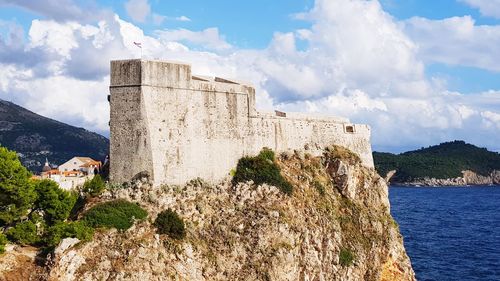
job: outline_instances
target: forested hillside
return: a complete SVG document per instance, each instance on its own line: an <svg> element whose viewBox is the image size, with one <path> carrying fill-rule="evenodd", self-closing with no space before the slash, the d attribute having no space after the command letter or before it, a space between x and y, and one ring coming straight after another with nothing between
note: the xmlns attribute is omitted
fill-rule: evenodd
<svg viewBox="0 0 500 281"><path fill-rule="evenodd" d="M494 170L500 170L500 153L492 152L484 148L480 148L462 141L445 142L438 145L398 154L375 152L373 153L375 166L380 175L385 176L389 171L393 170L397 171L392 180L394 182L405 182L426 177L440 179L453 178L461 176L461 171L470 170L482 175L488 175Z"/></svg>
<svg viewBox="0 0 500 281"><path fill-rule="evenodd" d="M109 150L109 140L101 135L38 115L26 109L14 104L0 99L0 145L4 146L12 150L17 151L24 166L34 172L39 172L47 157L52 164L61 164L68 160L74 156L87 156L99 160L103 160Z"/></svg>

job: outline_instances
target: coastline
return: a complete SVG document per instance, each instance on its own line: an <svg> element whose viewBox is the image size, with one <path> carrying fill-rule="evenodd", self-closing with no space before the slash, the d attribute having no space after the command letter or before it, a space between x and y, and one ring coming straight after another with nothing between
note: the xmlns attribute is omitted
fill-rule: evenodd
<svg viewBox="0 0 500 281"><path fill-rule="evenodd" d="M391 182L390 178L391 179L396 172L394 170L389 172L386 178L387 183L390 185L414 187L464 187L487 186L491 186L500 185L500 170L493 170L490 174L486 176L478 174L470 170L462 171L462 177L450 178L446 178L442 179L425 177L425 178L404 182Z"/></svg>

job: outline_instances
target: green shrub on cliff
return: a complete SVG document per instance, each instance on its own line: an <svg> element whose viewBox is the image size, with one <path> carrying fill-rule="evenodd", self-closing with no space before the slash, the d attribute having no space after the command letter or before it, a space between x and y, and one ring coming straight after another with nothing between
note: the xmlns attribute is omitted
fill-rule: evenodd
<svg viewBox="0 0 500 281"><path fill-rule="evenodd" d="M5 245L6 245L8 241L6 237L3 233L0 233L0 254L4 253L5 251Z"/></svg>
<svg viewBox="0 0 500 281"><path fill-rule="evenodd" d="M313 183L313 185L321 196L325 196L326 192L325 186L320 182L316 180Z"/></svg>
<svg viewBox="0 0 500 281"><path fill-rule="evenodd" d="M166 234L174 239L183 239L186 235L185 227L184 222L174 210L173 212L170 208L165 211L161 212L156 219L154 223L158 230L159 234Z"/></svg>
<svg viewBox="0 0 500 281"><path fill-rule="evenodd" d="M105 183L101 177L100 175L96 175L89 181L85 181L85 182L83 186L83 192L93 197L96 196L100 195L105 189Z"/></svg>
<svg viewBox="0 0 500 281"><path fill-rule="evenodd" d="M44 240L45 244L50 247L54 247L58 245L62 239L67 238L77 238L81 241L91 241L94 231L93 227L87 226L84 222L78 221L74 222L58 223L51 227L47 229L47 234Z"/></svg>
<svg viewBox="0 0 500 281"><path fill-rule="evenodd" d="M258 185L265 183L278 187L283 192L289 195L293 192L293 187L281 174L281 170L276 163L274 152L268 148L264 148L256 157L243 157L238 162L235 174L233 178L233 184L240 182L245 182L251 180Z"/></svg>
<svg viewBox="0 0 500 281"><path fill-rule="evenodd" d="M339 254L339 262L343 267L347 267L353 264L354 260L354 255L351 250L347 249L341 249L340 253Z"/></svg>
<svg viewBox="0 0 500 281"><path fill-rule="evenodd" d="M13 242L23 245L35 245L41 241L41 237L37 233L37 226L32 221L28 220L16 224L14 227L9 228L6 232L8 239Z"/></svg>
<svg viewBox="0 0 500 281"><path fill-rule="evenodd" d="M85 214L83 219L89 226L96 227L115 228L121 230L125 230L131 227L135 220L141 220L147 218L147 212L137 204L123 200L116 200L108 202L101 203L93 207Z"/></svg>

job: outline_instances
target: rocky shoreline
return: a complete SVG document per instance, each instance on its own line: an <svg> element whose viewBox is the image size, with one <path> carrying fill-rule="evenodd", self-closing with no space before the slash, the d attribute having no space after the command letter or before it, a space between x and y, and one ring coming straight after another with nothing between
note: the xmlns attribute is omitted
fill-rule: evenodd
<svg viewBox="0 0 500 281"><path fill-rule="evenodd" d="M392 185L404 186L413 187L446 187L469 186L483 186L500 185L500 170L494 170L490 175L486 176L481 175L469 170L465 170L467 171L462 171L462 177L442 179L440 179L425 177L425 178L407 182L391 182L390 179L395 172L396 171L390 171L386 179L387 182Z"/></svg>

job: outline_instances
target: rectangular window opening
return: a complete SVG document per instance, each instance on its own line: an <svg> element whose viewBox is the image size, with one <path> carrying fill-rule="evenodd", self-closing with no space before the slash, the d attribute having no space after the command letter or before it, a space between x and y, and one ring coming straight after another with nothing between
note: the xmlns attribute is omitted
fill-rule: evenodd
<svg viewBox="0 0 500 281"><path fill-rule="evenodd" d="M354 133L355 131L354 126L352 126L348 125L350 126L345 126L345 132L348 133Z"/></svg>

